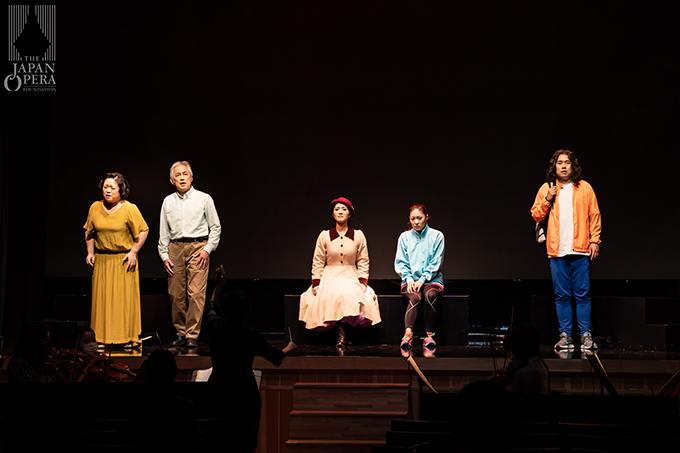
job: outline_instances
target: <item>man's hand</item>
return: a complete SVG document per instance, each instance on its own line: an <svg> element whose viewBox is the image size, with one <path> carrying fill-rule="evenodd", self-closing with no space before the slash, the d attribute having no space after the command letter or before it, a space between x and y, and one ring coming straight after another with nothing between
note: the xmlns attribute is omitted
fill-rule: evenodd
<svg viewBox="0 0 680 453"><path fill-rule="evenodd" d="M199 268L200 269L205 269L208 263L209 255L210 254L203 249L197 253L192 257L194 258L198 258L196 264Z"/></svg>
<svg viewBox="0 0 680 453"><path fill-rule="evenodd" d="M168 259L164 261L164 265L166 272L167 272L169 277L171 277L174 275L173 270L174 265L170 259Z"/></svg>
<svg viewBox="0 0 680 453"><path fill-rule="evenodd" d="M548 201L553 201L557 193L557 185L550 187L546 195L547 202Z"/></svg>
<svg viewBox="0 0 680 453"><path fill-rule="evenodd" d="M590 246L589 251L589 255L590 261L593 261L599 254L599 245L595 243L591 243Z"/></svg>

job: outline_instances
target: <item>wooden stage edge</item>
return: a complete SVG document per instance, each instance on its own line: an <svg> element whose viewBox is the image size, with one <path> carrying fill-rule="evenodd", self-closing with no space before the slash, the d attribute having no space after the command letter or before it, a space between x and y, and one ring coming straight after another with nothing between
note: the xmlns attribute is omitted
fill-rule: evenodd
<svg viewBox="0 0 680 453"><path fill-rule="evenodd" d="M290 356L285 359L281 367L277 368L262 358L256 356L252 368L262 371L261 390L286 387L290 388L297 383L319 382L334 383L410 383L418 385L418 379L406 361L399 357L352 356L341 357L324 356ZM622 394L633 394L652 395L680 368L680 360L658 360L600 359L617 391ZM438 358L413 357L425 375L439 392L458 392L467 384L489 378L493 370L493 363L491 358L448 357ZM588 394L600 391L600 384L588 361L583 359L549 359L544 359L549 369L552 389L565 394ZM211 364L210 356L178 356L177 361L179 370L178 381L190 381L193 370L210 368ZM143 357L131 357L124 359L134 370L142 364Z"/></svg>

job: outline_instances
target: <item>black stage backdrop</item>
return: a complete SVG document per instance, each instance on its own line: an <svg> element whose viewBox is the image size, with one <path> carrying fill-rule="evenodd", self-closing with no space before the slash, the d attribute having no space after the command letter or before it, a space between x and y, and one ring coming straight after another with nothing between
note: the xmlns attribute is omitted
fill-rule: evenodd
<svg viewBox="0 0 680 453"><path fill-rule="evenodd" d="M132 183L131 201L137 204L152 229L139 259L143 278L165 275L156 248L161 201L173 189L167 178L172 162L184 158L193 164L196 188L212 194L223 224L222 242L211 263L224 263L230 278L308 278L315 239L319 231L333 226L329 202L336 196L350 197L357 210L351 225L366 232L371 256L371 278L397 278L392 266L397 238L406 225L407 207L416 202L428 205L431 226L444 232L447 241L444 274L447 279L549 279L547 259L533 241L533 223L529 211L553 151L562 147L575 151L599 199L603 220L603 245L591 275L598 279L680 279L678 190L680 103L680 5L673 2L376 2L149 2L65 3L57 6L57 92L49 93L3 92L3 278L25 286L44 277L88 277L82 228L90 203L101 198L95 185L104 171L122 171Z"/></svg>

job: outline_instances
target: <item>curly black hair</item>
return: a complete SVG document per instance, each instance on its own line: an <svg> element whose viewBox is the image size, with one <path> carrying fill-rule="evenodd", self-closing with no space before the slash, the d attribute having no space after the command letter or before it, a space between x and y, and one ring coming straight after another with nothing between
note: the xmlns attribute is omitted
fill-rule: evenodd
<svg viewBox="0 0 680 453"><path fill-rule="evenodd" d="M557 179L556 172L556 164L560 155L567 155L571 163L571 168L572 172L571 179L575 187L576 185L577 187L582 179L582 170L578 160L573 151L565 149L556 150L550 159L549 166L546 172L546 182L553 182Z"/></svg>
<svg viewBox="0 0 680 453"><path fill-rule="evenodd" d="M103 185L106 179L114 179L119 187L119 191L121 200L126 200L129 194L130 190L130 185L125 176L120 173L116 172L109 172L104 175L100 180L98 186L101 192Z"/></svg>

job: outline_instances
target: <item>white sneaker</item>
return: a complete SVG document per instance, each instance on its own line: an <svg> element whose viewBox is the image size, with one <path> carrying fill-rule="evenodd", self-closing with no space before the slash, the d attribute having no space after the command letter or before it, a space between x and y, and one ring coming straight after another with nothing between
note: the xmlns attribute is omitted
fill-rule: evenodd
<svg viewBox="0 0 680 453"><path fill-rule="evenodd" d="M560 340L554 346L554 348L558 350L561 349L573 349L574 347L572 337L568 336L564 331L560 335Z"/></svg>
<svg viewBox="0 0 680 453"><path fill-rule="evenodd" d="M592 336L590 332L585 332L581 338L581 347L584 349L597 349L597 344L593 341Z"/></svg>

